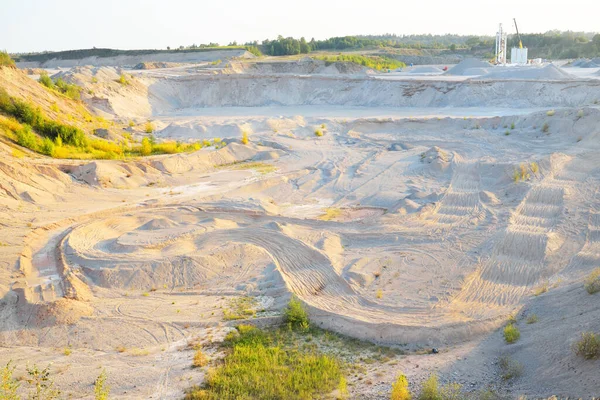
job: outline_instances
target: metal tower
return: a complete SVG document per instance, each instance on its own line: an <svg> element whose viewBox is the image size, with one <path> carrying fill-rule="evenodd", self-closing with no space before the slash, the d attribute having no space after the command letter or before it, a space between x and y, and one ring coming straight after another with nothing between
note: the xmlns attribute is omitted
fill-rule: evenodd
<svg viewBox="0 0 600 400"><path fill-rule="evenodd" d="M502 24L499 24L499 29L496 35L496 41L495 64L506 64L507 58L507 33L503 31Z"/></svg>

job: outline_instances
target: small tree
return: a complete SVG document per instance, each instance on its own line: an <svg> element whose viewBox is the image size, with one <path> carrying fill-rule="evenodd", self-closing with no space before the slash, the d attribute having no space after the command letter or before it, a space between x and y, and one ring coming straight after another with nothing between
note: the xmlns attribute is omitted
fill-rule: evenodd
<svg viewBox="0 0 600 400"><path fill-rule="evenodd" d="M405 375L401 374L398 377L396 381L392 386L391 396L390 399L393 400L410 400L412 397L409 391L408 386L408 381Z"/></svg>
<svg viewBox="0 0 600 400"><path fill-rule="evenodd" d="M95 400L108 400L110 392L110 387L106 384L107 376L106 371L103 369L101 373L96 380L94 386L94 390Z"/></svg>
<svg viewBox="0 0 600 400"><path fill-rule="evenodd" d="M249 142L248 134L245 130L242 134L242 138L241 140L242 144L247 145Z"/></svg>
<svg viewBox="0 0 600 400"><path fill-rule="evenodd" d="M292 296L284 313L285 322L292 328L299 328L305 330L309 328L309 320L308 315L301 302L294 296Z"/></svg>

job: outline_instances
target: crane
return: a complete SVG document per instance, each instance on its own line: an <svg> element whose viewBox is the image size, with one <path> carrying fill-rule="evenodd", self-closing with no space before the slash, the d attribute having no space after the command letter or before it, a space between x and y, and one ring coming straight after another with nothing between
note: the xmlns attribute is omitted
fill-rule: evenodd
<svg viewBox="0 0 600 400"><path fill-rule="evenodd" d="M518 30L517 21L516 23L516 18L513 18L515 25L516 30L519 41L519 48L522 49L523 49L523 46L520 34Z"/></svg>

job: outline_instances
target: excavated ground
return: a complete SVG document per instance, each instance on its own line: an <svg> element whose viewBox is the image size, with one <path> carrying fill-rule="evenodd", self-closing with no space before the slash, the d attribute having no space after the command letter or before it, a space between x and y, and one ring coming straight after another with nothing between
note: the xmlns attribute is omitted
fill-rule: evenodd
<svg viewBox="0 0 600 400"><path fill-rule="evenodd" d="M196 74L177 68L139 74L129 87L120 87L113 79L119 71L84 67L64 75L95 91L88 103L119 119L150 117L159 128L156 137L183 140L222 137L228 145L219 150L204 149L193 154L156 157L145 162L100 161L83 165L51 165L53 175L17 160L12 169L0 162L5 219L1 226L8 246L3 247L4 300L0 312L0 359L52 361L63 370L56 382L76 398L88 390L100 364L108 370L114 392L119 398L179 398L184 388L203 379L203 375L189 371L190 351L180 351L189 339L200 337L206 344L224 335L235 322L222 322L228 299L249 295L260 300L259 325L274 322L291 294L303 300L314 324L338 333L411 351L435 346L444 349L439 357L413 354L398 357L395 364L369 366L366 373L377 385L350 378L352 398L385 398L395 375L402 370L414 383L436 370L444 380L463 380L473 390L497 383L497 356L510 352L525 364L525 377L514 384L497 384L507 394L590 396L600 382L591 372L600 365L579 360L566 347L583 330L600 330L600 305L583 297L580 281L600 260L597 231L600 193L600 112L593 103L600 98L598 81L414 81L318 76ZM543 342L524 324L525 359L502 342L498 329L513 312L520 320L534 309L546 331ZM553 365L568 365L559 379L548 379ZM531 294L544 283L553 288L538 299ZM60 353L66 346L74 349L70 357ZM241 133L249 135L250 143L241 144ZM551 350L533 351L553 343Z"/></svg>

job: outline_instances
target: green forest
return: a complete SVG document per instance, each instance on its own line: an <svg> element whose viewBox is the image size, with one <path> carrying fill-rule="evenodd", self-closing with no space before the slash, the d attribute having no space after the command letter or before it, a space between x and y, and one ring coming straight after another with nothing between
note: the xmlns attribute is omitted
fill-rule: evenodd
<svg viewBox="0 0 600 400"><path fill-rule="evenodd" d="M52 58L70 59L97 56L101 57L123 55L132 55L187 51L208 51L216 49L227 50L245 49L258 56L262 55L277 56L306 54L317 51L334 52L381 48L404 49L433 49L464 54L485 55L493 54L496 39L492 36L458 35L449 34L445 35L405 35L385 34L372 36L366 35L335 37L320 40L279 36L274 40L267 39L260 42L256 41L240 44L233 42L225 46L215 43L174 47L163 50L125 50L99 49L77 50L53 53L49 52L13 55L16 61L45 61ZM567 58L600 57L600 34L587 32L559 31L550 31L545 33L529 34L522 34L521 38L524 46L529 47L529 58L563 59ZM509 35L508 48L519 45L517 35Z"/></svg>

